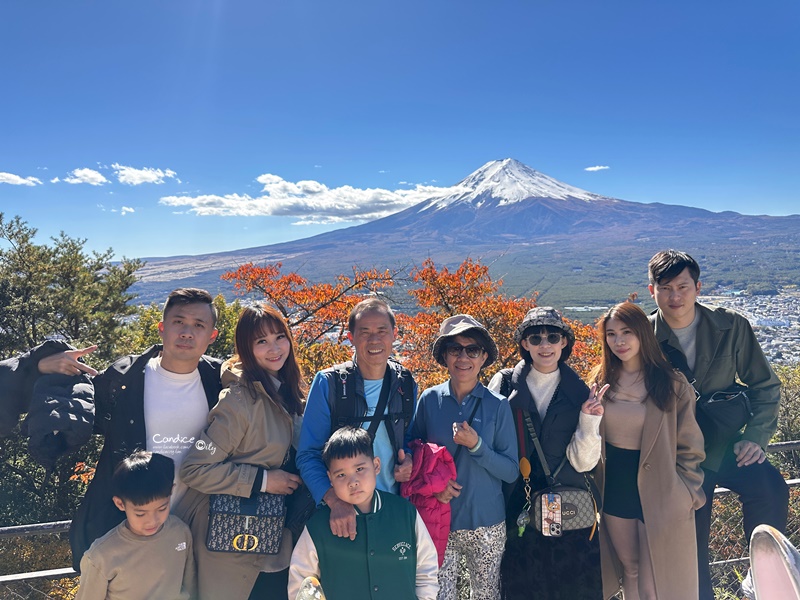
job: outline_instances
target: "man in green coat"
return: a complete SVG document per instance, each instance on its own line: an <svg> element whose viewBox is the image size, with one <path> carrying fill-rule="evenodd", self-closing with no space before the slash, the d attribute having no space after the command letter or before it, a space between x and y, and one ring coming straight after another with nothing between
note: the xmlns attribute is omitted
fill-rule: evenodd
<svg viewBox="0 0 800 600"><path fill-rule="evenodd" d="M685 373L700 397L732 388L739 382L746 386L752 414L739 432L725 435L715 431L712 423L699 414L698 420L706 440L706 460L702 465L705 475L703 488L709 501L696 514L700 600L714 599L708 564L708 547L714 487L720 485L738 494L742 504L744 530L748 541L757 525L765 523L785 532L788 509L788 488L782 476L766 459L765 448L776 431L780 397L780 382L770 366L747 319L733 310L705 305L696 301L701 288L699 264L690 256L674 249L655 254L649 262L649 290L659 308L650 316L658 341L671 363ZM742 587L747 596L751 593L748 575Z"/></svg>

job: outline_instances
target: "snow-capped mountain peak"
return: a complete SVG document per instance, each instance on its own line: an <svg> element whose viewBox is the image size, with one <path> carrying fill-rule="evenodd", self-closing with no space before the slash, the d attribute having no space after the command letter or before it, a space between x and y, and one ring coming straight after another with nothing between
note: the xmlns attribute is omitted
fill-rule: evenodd
<svg viewBox="0 0 800 600"><path fill-rule="evenodd" d="M491 161L482 166L456 185L453 193L443 197L432 199L424 208L439 208L455 203L469 203L480 206L490 199L495 200L498 206L511 204L530 199L543 198L560 200L575 199L589 202L605 198L559 181L535 170L512 158Z"/></svg>

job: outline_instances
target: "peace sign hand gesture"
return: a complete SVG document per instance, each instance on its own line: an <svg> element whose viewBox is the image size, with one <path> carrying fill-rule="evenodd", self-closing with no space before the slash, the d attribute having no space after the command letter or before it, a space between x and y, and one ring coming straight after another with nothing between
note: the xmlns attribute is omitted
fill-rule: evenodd
<svg viewBox="0 0 800 600"><path fill-rule="evenodd" d="M93 345L86 348L59 352L39 360L38 369L41 374L54 374L77 375L85 373L91 376L96 376L99 372L87 365L78 361L78 359L95 351L99 346Z"/></svg>
<svg viewBox="0 0 800 600"><path fill-rule="evenodd" d="M598 392L596 382L591 386L589 398L582 404L581 412L587 414L601 416L604 414L604 408L602 402L605 393L610 386L606 383Z"/></svg>

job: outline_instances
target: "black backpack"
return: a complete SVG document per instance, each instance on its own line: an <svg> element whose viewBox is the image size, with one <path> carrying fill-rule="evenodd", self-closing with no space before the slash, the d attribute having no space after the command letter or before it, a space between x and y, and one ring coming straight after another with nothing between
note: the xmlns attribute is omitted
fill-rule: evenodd
<svg viewBox="0 0 800 600"><path fill-rule="evenodd" d="M415 397L414 390L415 384L412 373L395 360L390 359L387 364L388 369L393 369L400 382L399 391L402 397L401 412L395 412L387 411L384 415L357 416L355 378L356 368L351 360L334 366L326 374L329 385L329 390L333 391L328 400L331 411L331 434L342 427L347 426L362 427L365 422L370 422L371 426L369 430L374 440L374 432L381 421L385 421L388 433L391 441L396 450L403 447L403 440L394 440L394 428L390 425L402 417L404 423L403 432L407 431L413 417L415 405Z"/></svg>

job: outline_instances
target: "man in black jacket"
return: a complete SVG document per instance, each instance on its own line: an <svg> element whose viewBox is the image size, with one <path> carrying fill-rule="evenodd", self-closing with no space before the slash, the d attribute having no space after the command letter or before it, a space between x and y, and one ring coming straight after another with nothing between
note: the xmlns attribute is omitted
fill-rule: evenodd
<svg viewBox="0 0 800 600"><path fill-rule="evenodd" d="M57 352L38 361L38 370L40 374L57 373L72 375L87 374L93 377L96 409L94 431L105 436L104 445L92 480L72 523L70 534L74 568L78 570L81 558L93 541L113 528L124 519L124 514L114 506L110 489L111 476L116 465L138 448L171 456L176 464L176 473L184 455L195 442L206 425L208 411L216 404L220 390L220 361L203 355L216 337L216 311L209 293L195 288L183 288L171 292L165 304L162 320L158 326L163 345L153 346L142 355L121 357L101 373L77 360L97 347ZM171 503L176 505L187 488L177 480Z"/></svg>

